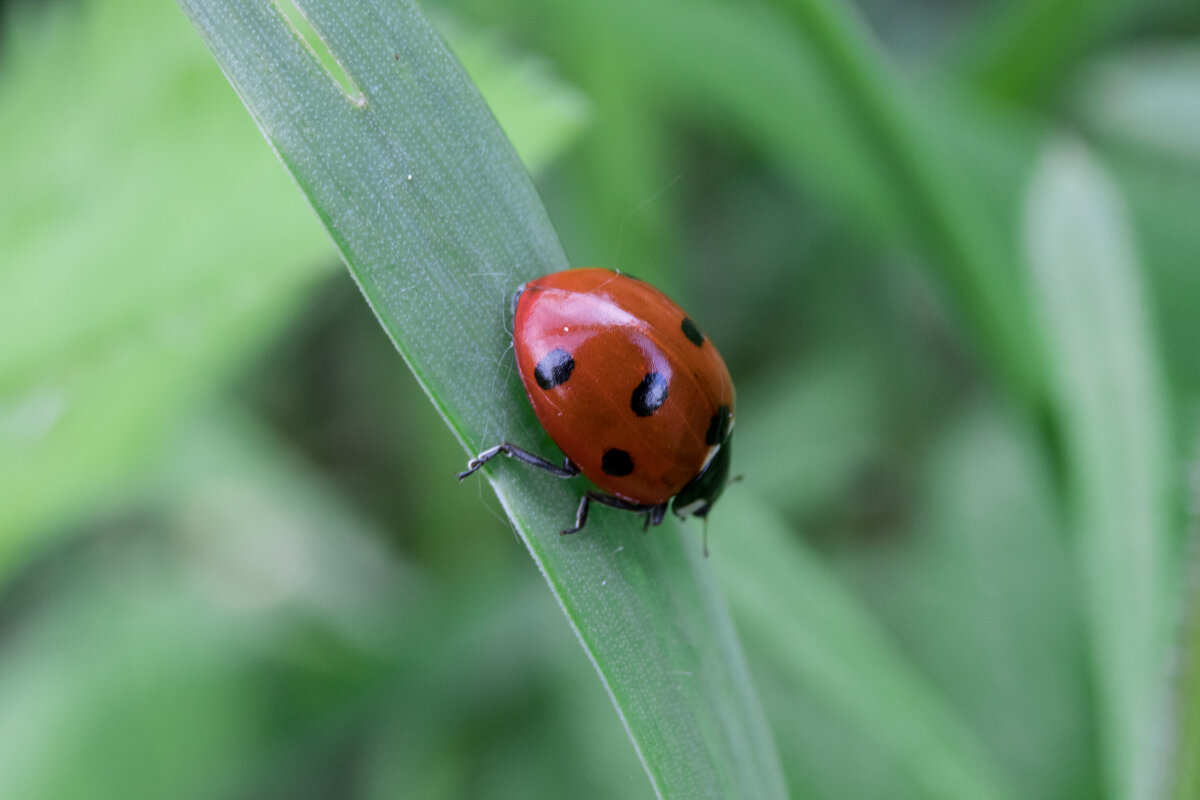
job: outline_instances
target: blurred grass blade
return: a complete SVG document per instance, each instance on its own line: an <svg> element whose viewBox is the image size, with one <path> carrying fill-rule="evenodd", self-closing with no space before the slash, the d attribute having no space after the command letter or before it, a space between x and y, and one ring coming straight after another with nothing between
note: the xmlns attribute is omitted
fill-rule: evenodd
<svg viewBox="0 0 1200 800"><path fill-rule="evenodd" d="M227 386L228 376L245 368L297 315L319 283L337 272L336 256L296 190L236 103L190 23L174 7L154 0L85 0L69 5L5 7L0 70L0 196L0 325L6 334L0 347L0 580L46 544L49 537L79 531L76 521L101 505L119 505L131 480L202 399ZM469 30L450 41L489 100L530 169L542 168L576 135L589 113L584 98L529 59Z"/></svg>
<svg viewBox="0 0 1200 800"><path fill-rule="evenodd" d="M933 267L959 309L965 326L972 327L983 353L1011 391L1024 402L1040 403L1044 382L1040 351L1031 335L1028 309L1008 254L1004 236L977 197L977 191L946 160L930 115L906 85L893 77L894 70L881 55L867 29L848 4L834 0L776 0L782 12L789 17L820 58L845 106L851 110L851 124L878 156L878 165L891 192L895 194L916 240L927 249Z"/></svg>
<svg viewBox="0 0 1200 800"><path fill-rule="evenodd" d="M1137 5L1132 0L1017 0L1009 3L981 8L956 47L959 73L988 95L1016 106L1036 105L1077 62L1078 58L1112 33Z"/></svg>
<svg viewBox="0 0 1200 800"><path fill-rule="evenodd" d="M333 252L245 119L228 101L228 87L215 75L204 75L210 58L176 8L151 0L94 0L66 5L7 4L0 55L0 199L0 576L2 580L80 517L120 501L128 480L196 404L261 353L261 346L284 327L319 280L328 275Z"/></svg>
<svg viewBox="0 0 1200 800"><path fill-rule="evenodd" d="M1024 228L1034 301L1050 354L1054 404L1062 427L1068 508L1073 523L1089 624L1099 706L1102 761L1106 766L1109 798L1148 798L1157 784L1155 731L1162 705L1165 645L1177 576L1169 571L1168 530L1169 511L1167 419L1157 355L1123 206L1112 184L1079 144L1061 142L1047 146L1029 191Z"/></svg>
<svg viewBox="0 0 1200 800"><path fill-rule="evenodd" d="M504 312L514 287L535 276L568 264L523 166L468 78L411 2L304 2L296 4L362 96L346 95L273 5L229 0L180 0L227 76L325 224L367 299L441 414L470 452L505 437L551 452L511 371ZM498 496L553 590L612 696L658 794L669 797L783 797L784 791L776 756L724 605L694 539L685 543L674 523L642 536L639 520L601 510L581 537L558 536L578 499L578 487L506 462L489 471ZM478 487L463 487L472 502Z"/></svg>
<svg viewBox="0 0 1200 800"><path fill-rule="evenodd" d="M1131 145L1143 152L1174 161L1191 170L1200 164L1200 47L1192 42L1158 42L1108 53L1088 63L1077 79L1072 101L1077 116L1088 129L1117 144Z"/></svg>
<svg viewBox="0 0 1200 800"><path fill-rule="evenodd" d="M1041 402L1044 391L1040 348L1032 338L1027 304L1021 293L1009 229L997 220L994 205L1008 198L987 173L1014 156L1005 147L981 160L975 150L997 139L994 125L975 130L963 124L967 116L917 96L895 77L896 69L877 54L875 43L845 4L829 0L777 0L770 6L701 0L649 3L638 0L588 0L587 5L619 20L631 43L626 57L638 65L641 79L674 98L692 103L697 114L735 122L748 139L760 145L801 188L835 202L854 226L893 237L898 229L906 245L919 247L983 356L1011 393L1030 403ZM979 180L988 180L988 192L978 191Z"/></svg>
<svg viewBox="0 0 1200 800"><path fill-rule="evenodd" d="M763 658L785 674L795 693L811 690L846 720L930 800L990 800L1015 796L1004 788L973 732L954 714L934 687L928 684L892 646L872 616L796 540L786 525L763 505L747 502L744 489L725 500L753 535L742 535L723 523L713 540L714 560L748 640L768 654Z"/></svg>
<svg viewBox="0 0 1200 800"><path fill-rule="evenodd" d="M1188 555L1187 605L1184 612L1184 625L1176 690L1177 700L1174 709L1175 718L1172 722L1177 732L1171 744L1173 774L1171 778L1172 800L1193 800L1200 795L1200 580L1196 580L1200 572L1200 554L1197 550L1197 538L1200 532L1195 519L1196 513L1197 489L1200 485L1200 441L1195 441L1192 448L1191 465L1192 523L1190 527L1191 540Z"/></svg>

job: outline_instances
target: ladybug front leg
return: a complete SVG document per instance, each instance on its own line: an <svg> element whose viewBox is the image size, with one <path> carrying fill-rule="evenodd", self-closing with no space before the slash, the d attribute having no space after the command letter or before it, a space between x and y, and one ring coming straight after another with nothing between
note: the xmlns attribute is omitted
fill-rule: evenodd
<svg viewBox="0 0 1200 800"><path fill-rule="evenodd" d="M644 531L650 527L659 525L663 522L667 509L667 503L663 503L652 507L647 511L645 516Z"/></svg>
<svg viewBox="0 0 1200 800"><path fill-rule="evenodd" d="M650 524L659 525L665 516L666 504L650 505L631 502L609 494L589 490L583 496L578 507L574 527L561 531L563 535L575 533L582 529L586 523L591 502L597 502L615 508L645 514L647 518L647 528Z"/></svg>
<svg viewBox="0 0 1200 800"><path fill-rule="evenodd" d="M460 481L472 474L494 457L501 454L530 465L537 467L562 478L571 478L579 474L579 468L569 458L565 458L562 467L512 444L505 442L481 452L468 462L468 469L456 474Z"/></svg>

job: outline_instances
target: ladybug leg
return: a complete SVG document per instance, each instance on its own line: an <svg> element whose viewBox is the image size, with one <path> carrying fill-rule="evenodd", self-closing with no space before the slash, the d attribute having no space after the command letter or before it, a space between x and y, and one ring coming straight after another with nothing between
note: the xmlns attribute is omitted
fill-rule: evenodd
<svg viewBox="0 0 1200 800"><path fill-rule="evenodd" d="M582 529L586 523L591 502L595 502L619 509L645 514L648 525L652 520L655 525L661 523L665 514L666 504L650 505L634 503L612 495L590 490L583 495L578 507L574 527L561 531L563 535L575 533Z"/></svg>
<svg viewBox="0 0 1200 800"><path fill-rule="evenodd" d="M564 459L564 463L561 467L545 459L509 443L505 442L481 452L474 458L469 461L467 470L456 474L460 481L472 474L490 460L498 455L502 454L519 461L544 470L562 478L571 478L579 474L580 470L569 458Z"/></svg>
<svg viewBox="0 0 1200 800"><path fill-rule="evenodd" d="M575 533L582 529L586 525L592 492L588 490L581 499L577 511L574 527L562 530L559 534L564 535Z"/></svg>
<svg viewBox="0 0 1200 800"><path fill-rule="evenodd" d="M667 503L663 503L656 506L652 506L645 514L645 521L643 529L645 532L649 527L658 525L663 522L667 509Z"/></svg>

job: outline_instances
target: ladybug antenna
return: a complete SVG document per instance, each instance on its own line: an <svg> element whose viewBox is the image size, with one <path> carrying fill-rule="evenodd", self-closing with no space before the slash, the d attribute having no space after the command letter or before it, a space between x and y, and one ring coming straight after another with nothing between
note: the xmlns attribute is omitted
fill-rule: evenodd
<svg viewBox="0 0 1200 800"><path fill-rule="evenodd" d="M730 478L728 482L731 484L740 482L746 477L742 474L738 474Z"/></svg>
<svg viewBox="0 0 1200 800"><path fill-rule="evenodd" d="M676 183L682 179L683 174L679 173L663 187L646 199L636 207L626 214L619 227L617 247L612 263L615 269L619 270L619 262L623 241L624 231L629 220L672 188Z"/></svg>
<svg viewBox="0 0 1200 800"><path fill-rule="evenodd" d="M702 532L703 554L705 558L709 558L708 539L708 525L707 516L702 517Z"/></svg>
<svg viewBox="0 0 1200 800"><path fill-rule="evenodd" d="M509 318L514 318L519 300L526 288L524 284L518 288L512 296L510 301L509 314Z"/></svg>

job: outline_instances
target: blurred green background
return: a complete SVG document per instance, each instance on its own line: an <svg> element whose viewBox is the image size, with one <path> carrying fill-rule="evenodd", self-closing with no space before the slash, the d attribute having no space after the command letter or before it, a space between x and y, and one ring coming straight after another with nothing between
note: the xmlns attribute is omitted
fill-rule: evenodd
<svg viewBox="0 0 1200 800"><path fill-rule="evenodd" d="M1079 528L1109 517L1104 501L1079 487L1147 485L1164 568L1156 578L1174 638L1183 560L1200 372L1200 7L1194 2L871 0L857 4L884 119L902 121L897 140L855 101L856 75L839 72L792 3L648 0L452 0L424 5L482 90L531 171L573 264L617 266L656 282L681 302L719 344L739 386L738 483L712 515L713 567L725 582L794 797L925 798L910 764L785 671L789 632L755 620L746 589L756 581L721 555L758 530L782 531L872 615L884 637L974 736L1016 798L1116 797L1105 778L1111 754L1090 615L1105 604L1078 547ZM465 457L385 337L319 226L179 9L163 0L7 1L0 8L0 798L361 798L650 797L651 789L604 690L486 485L452 480ZM1079 339L1045 333L1065 316L1051 277L1029 278L1028 254L1055 253L1057 226L1076 208L1084 221L1059 238L1116 259L1118 307L1099 316L1113 346L1111 387L1133 385L1128 438L1088 454L1107 421L1068 401ZM1172 724L1200 711L1188 695L1158 718L1156 785L1186 797ZM1039 170L1068 176L1067 196L1037 193ZM1146 440L1149 453L1113 460L1122 442ZM907 154L935 169L931 178L896 167Z"/></svg>

